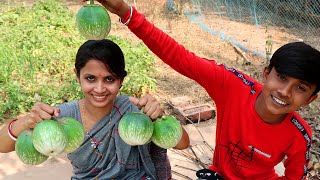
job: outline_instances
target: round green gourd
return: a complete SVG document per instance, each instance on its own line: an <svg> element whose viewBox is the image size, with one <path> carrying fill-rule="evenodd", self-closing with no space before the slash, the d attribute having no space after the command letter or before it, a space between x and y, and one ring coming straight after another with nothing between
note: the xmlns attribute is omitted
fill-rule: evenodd
<svg viewBox="0 0 320 180"><path fill-rule="evenodd" d="M118 129L119 135L124 142L128 144L133 146L137 145L141 145L145 144L149 142L153 132L153 124L151 120L148 116L143 113L139 112L129 112L122 117L119 122Z"/></svg>
<svg viewBox="0 0 320 180"><path fill-rule="evenodd" d="M53 120L44 120L37 124L33 131L32 139L35 149L41 153L48 156L55 156L59 155L63 152L67 145L68 141L67 136L63 128L57 121Z"/></svg>
<svg viewBox="0 0 320 180"><path fill-rule="evenodd" d="M49 157L42 154L35 149L33 144L32 141L32 130L30 129L31 130L26 130L24 131L19 135L15 144L15 151L18 157L24 164L31 165L37 165L45 162L48 158Z"/></svg>
<svg viewBox="0 0 320 180"><path fill-rule="evenodd" d="M63 117L65 118L58 119L58 121L63 128L67 136L68 142L64 152L69 153L70 153L76 150L83 142L85 135L85 131L81 123L78 121L70 117Z"/></svg>
<svg viewBox="0 0 320 180"><path fill-rule="evenodd" d="M82 36L89 40L98 40L105 39L105 37L109 34L111 27L111 20L109 15L106 9L102 6L97 4L93 4L93 0L90 4L87 4L81 7L76 16L76 25L79 31Z"/></svg>
<svg viewBox="0 0 320 180"><path fill-rule="evenodd" d="M177 119L171 116L163 116L152 123L154 124L154 129L153 134L151 139L154 144L165 149L168 149L176 146L182 137L182 133L183 133L181 124L180 123Z"/></svg>

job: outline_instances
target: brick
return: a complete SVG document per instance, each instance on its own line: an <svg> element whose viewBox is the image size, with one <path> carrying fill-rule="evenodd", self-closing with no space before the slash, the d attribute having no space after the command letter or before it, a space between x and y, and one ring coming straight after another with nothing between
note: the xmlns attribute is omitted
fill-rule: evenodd
<svg viewBox="0 0 320 180"><path fill-rule="evenodd" d="M211 104L205 103L207 104L195 104L187 106L182 107L176 106L174 106L174 111L177 115L178 119L184 124L190 123L189 120L193 121L191 122L196 122L210 119L215 117L215 109Z"/></svg>

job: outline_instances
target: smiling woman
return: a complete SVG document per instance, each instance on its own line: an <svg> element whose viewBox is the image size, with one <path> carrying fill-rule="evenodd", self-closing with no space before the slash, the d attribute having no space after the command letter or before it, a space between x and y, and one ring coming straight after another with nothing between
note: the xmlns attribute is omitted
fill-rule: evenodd
<svg viewBox="0 0 320 180"><path fill-rule="evenodd" d="M75 69L75 74L77 75L77 79L85 96L84 99L79 101L79 105L82 110L81 112L83 117L82 122L87 132L103 117L111 112L112 108L113 108L115 99L121 87L124 77L128 74L125 70L124 56L120 48L114 42L107 40L103 40L99 41L89 40L80 47L76 56ZM96 54L87 53L89 52L95 53Z"/></svg>
<svg viewBox="0 0 320 180"><path fill-rule="evenodd" d="M81 7L79 1L73 0L68 1L46 0L27 0L23 1L19 0L14 0L10 1L0 1L1 14L0 19L0 59L0 123L12 118L31 109L35 101L42 101L54 105L81 98L83 95L73 74L75 54L80 46L85 40L79 33L75 26L76 13ZM154 59L143 45L135 44L128 39L109 35L107 38L120 45L125 54L127 67L125 68L131 74L123 83L122 93L133 95L139 97L155 90L155 81L153 75L153 65ZM143 64L134 60L139 58L143 59ZM76 11L72 11L71 5Z"/></svg>
<svg viewBox="0 0 320 180"><path fill-rule="evenodd" d="M118 95L124 79L127 74L125 67L125 62L123 52L117 44L110 40L89 40L80 46L77 53L74 71L82 91L84 95L83 99L76 100L53 107L47 104L40 102L36 103L29 113L10 124L10 133L16 136L39 123L54 116L59 118L68 117L74 118L81 123L86 132L86 136L80 147L67 155L73 167L73 175L71 179L90 179L94 177L101 179L167 179L171 177L171 170L167 155L167 150L161 148L150 142L146 144L137 146L129 145L122 140L118 132L118 127L119 121L123 115L132 112L137 112L140 108L144 107L142 111L153 120L162 114L162 110L159 103L154 97L147 95L138 100L135 98L124 95ZM0 141L4 143L0 148L0 152L14 151L14 141L6 132L8 125L0 130ZM189 147L189 138L186 132L183 130L184 135L174 148L183 149Z"/></svg>

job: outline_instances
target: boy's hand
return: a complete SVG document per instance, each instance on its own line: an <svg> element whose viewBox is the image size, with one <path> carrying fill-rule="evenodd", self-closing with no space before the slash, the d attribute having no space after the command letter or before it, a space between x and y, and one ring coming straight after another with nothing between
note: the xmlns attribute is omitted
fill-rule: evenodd
<svg viewBox="0 0 320 180"><path fill-rule="evenodd" d="M123 17L129 9L130 9L128 5L125 1L121 0L97 0L100 4L106 8L109 12L116 14L120 17ZM82 0L82 2L85 2L89 0L87 0Z"/></svg>
<svg viewBox="0 0 320 180"><path fill-rule="evenodd" d="M144 108L144 113L148 115L151 119L155 119L160 116L161 116L163 112L160 106L160 104L154 97L150 95L146 95L139 99L138 99L134 97L129 97L129 99L133 104L137 105L140 109L143 108Z"/></svg>

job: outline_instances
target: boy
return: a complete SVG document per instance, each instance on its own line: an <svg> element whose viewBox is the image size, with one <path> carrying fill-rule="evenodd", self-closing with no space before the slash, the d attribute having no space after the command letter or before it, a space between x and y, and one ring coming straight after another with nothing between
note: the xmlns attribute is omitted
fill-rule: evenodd
<svg viewBox="0 0 320 180"><path fill-rule="evenodd" d="M305 179L307 174L307 167L309 160L309 151L311 144L311 129L296 110L307 105L316 99L320 86L320 52L305 43L297 42L287 44L277 50L270 61L270 65L263 70L263 84L243 73L235 69L218 64L214 61L199 57L188 51L173 39L146 20L144 16L131 6L127 5L123 0L99 0L99 2L111 12L116 14L120 17L120 21L124 24L138 37L162 60L178 72L194 80L204 87L216 104L217 112L217 119L216 142L213 161L208 170L200 170L197 174L199 178L208 179L255 179ZM280 177L275 173L274 166L284 159L285 176Z"/></svg>

